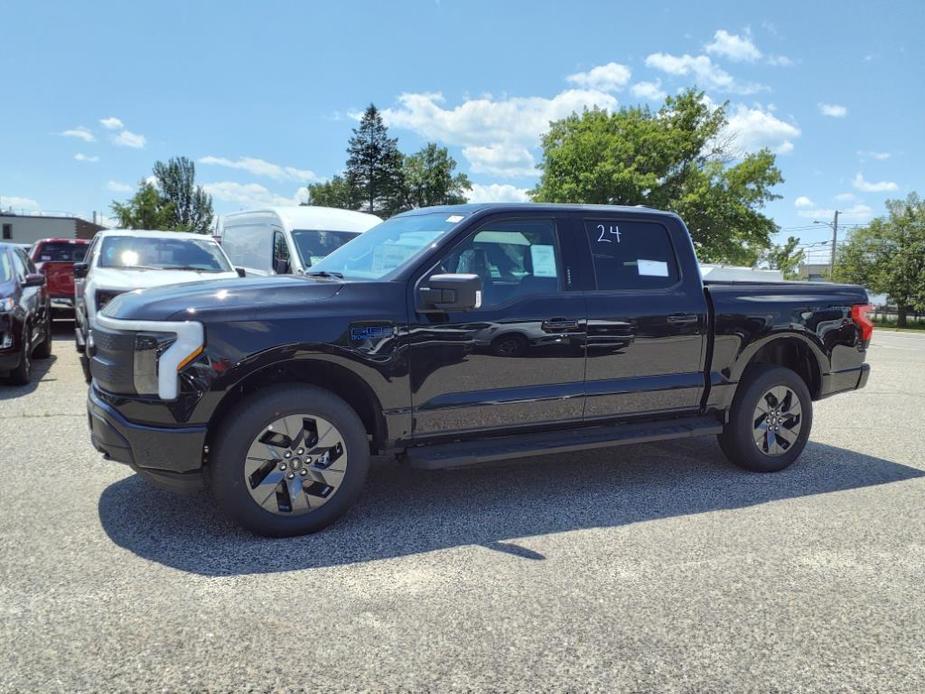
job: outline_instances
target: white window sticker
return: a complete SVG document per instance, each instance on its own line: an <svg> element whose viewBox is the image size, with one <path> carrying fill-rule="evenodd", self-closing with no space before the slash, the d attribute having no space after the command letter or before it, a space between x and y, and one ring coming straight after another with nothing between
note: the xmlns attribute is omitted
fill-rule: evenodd
<svg viewBox="0 0 925 694"><path fill-rule="evenodd" d="M638 276L669 277L668 263L664 261L659 261L644 259L637 259Z"/></svg>
<svg viewBox="0 0 925 694"><path fill-rule="evenodd" d="M530 246L530 250L533 269L533 275L536 277L557 277L554 247L550 245L535 244Z"/></svg>
<svg viewBox="0 0 925 694"><path fill-rule="evenodd" d="M464 217L461 215L450 215L446 220L446 222L451 223L455 223L453 224L460 222Z"/></svg>

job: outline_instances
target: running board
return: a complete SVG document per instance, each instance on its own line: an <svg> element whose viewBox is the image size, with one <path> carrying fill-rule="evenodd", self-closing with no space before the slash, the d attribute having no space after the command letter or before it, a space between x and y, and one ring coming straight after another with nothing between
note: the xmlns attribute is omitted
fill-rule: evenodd
<svg viewBox="0 0 925 694"><path fill-rule="evenodd" d="M678 419L620 424L488 438L478 440L436 444L407 448L406 453L409 464L413 467L421 469L436 469L451 468L521 457L562 453L582 450L681 438L714 435L722 432L723 426L716 417L700 416Z"/></svg>

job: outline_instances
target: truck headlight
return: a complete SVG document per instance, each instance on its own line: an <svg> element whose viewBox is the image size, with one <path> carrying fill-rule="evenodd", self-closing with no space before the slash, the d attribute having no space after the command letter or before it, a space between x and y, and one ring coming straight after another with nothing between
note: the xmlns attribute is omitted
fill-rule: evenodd
<svg viewBox="0 0 925 694"><path fill-rule="evenodd" d="M135 334L134 349L134 364L133 373L135 390L139 394L157 394L159 389L158 370L160 358L167 349L176 342L176 334L143 332Z"/></svg>
<svg viewBox="0 0 925 694"><path fill-rule="evenodd" d="M176 377L179 372L198 357L203 351L203 344L191 344L179 339L176 333L140 332L135 334L134 349L133 380L136 393L166 396L163 386L166 381L176 383ZM162 378L162 368L172 372ZM170 350L170 359L161 359ZM171 396L176 398L176 392Z"/></svg>

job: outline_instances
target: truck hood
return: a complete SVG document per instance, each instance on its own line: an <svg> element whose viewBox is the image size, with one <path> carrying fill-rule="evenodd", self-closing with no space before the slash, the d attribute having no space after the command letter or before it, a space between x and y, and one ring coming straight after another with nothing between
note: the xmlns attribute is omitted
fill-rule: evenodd
<svg viewBox="0 0 925 694"><path fill-rule="evenodd" d="M138 290L119 295L104 308L103 314L116 319L157 321L188 320L208 321L212 319L224 321L253 320L304 306L308 303L333 297L342 287L342 283L294 276L281 276L240 278L236 276L231 279L220 279Z"/></svg>

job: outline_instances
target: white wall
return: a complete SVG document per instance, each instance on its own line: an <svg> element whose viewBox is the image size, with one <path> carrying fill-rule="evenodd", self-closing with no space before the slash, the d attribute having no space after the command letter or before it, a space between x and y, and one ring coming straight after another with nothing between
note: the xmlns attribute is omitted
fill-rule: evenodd
<svg viewBox="0 0 925 694"><path fill-rule="evenodd" d="M12 238L8 239L0 238L0 242L31 244L41 239L51 237L74 238L76 231L75 220L71 218L59 218L34 216L0 215L0 231L3 225L10 224L12 228Z"/></svg>

